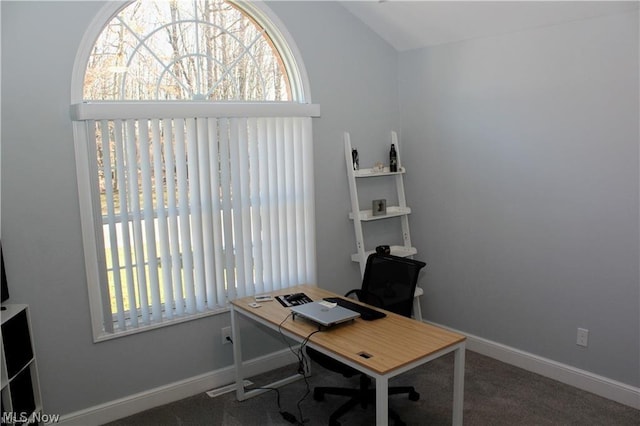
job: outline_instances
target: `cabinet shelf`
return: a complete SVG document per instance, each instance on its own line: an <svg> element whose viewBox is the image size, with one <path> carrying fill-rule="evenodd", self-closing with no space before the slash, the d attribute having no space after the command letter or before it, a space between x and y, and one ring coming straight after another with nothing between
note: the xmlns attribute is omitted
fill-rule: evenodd
<svg viewBox="0 0 640 426"><path fill-rule="evenodd" d="M406 171L404 167L399 167L397 172L391 172L388 166L385 166L382 170L375 168L369 168L354 170L354 177L359 178L377 177L390 176L404 174Z"/></svg>
<svg viewBox="0 0 640 426"><path fill-rule="evenodd" d="M362 221L370 221L390 218L395 217L403 216L407 215L411 213L411 209L409 207L391 206L387 206L386 210L386 214L380 215L373 215L373 211L371 209L367 210L361 210L359 213L359 219ZM349 213L349 218L353 220L354 216L353 213Z"/></svg>

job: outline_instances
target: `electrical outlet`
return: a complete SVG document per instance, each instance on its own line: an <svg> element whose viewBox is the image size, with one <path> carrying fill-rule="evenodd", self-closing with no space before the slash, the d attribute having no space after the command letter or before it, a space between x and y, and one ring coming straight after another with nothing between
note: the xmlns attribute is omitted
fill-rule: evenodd
<svg viewBox="0 0 640 426"><path fill-rule="evenodd" d="M228 327L224 327L221 329L222 343L223 344L229 344L233 342L231 340L232 336L231 328L229 325Z"/></svg>
<svg viewBox="0 0 640 426"><path fill-rule="evenodd" d="M588 329L578 328L577 331L577 339L576 344L580 346L587 347L588 345L588 333L589 333Z"/></svg>

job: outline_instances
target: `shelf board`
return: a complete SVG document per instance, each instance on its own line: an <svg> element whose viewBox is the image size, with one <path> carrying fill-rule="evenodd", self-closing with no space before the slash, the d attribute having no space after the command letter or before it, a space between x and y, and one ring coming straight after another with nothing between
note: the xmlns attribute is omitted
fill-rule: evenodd
<svg viewBox="0 0 640 426"><path fill-rule="evenodd" d="M384 176L390 176L395 175L404 174L406 171L404 167L399 167L397 172L390 172L389 167L387 166L381 170L377 168L369 168L354 170L354 177L359 178L373 177Z"/></svg>
<svg viewBox="0 0 640 426"><path fill-rule="evenodd" d="M417 254L417 249L414 247L408 247L402 246L396 245L398 246L390 246L391 254L396 256L403 257L409 257ZM357 252L351 255L352 262L358 262L361 260ZM375 250L365 251L365 261L371 254L375 253Z"/></svg>
<svg viewBox="0 0 640 426"><path fill-rule="evenodd" d="M2 321L1 319L2 324L3 324L12 318L23 310L28 306L24 304L7 304L2 306L6 308L6 310L2 311Z"/></svg>
<svg viewBox="0 0 640 426"><path fill-rule="evenodd" d="M391 206L387 206L386 214L382 215L378 215L374 216L372 209L366 210L361 210L358 218L362 221L369 221L389 218L393 217L397 217L407 215L411 213L411 208L407 207ZM354 219L353 213L349 213L349 218Z"/></svg>

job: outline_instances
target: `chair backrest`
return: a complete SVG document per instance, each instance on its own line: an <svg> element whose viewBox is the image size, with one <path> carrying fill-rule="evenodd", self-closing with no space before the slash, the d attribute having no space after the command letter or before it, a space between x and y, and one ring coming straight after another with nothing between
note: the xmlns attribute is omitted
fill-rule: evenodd
<svg viewBox="0 0 640 426"><path fill-rule="evenodd" d="M366 303L409 317L411 316L415 290L420 270L427 265L422 261L385 254L374 253L368 257L362 284L360 300Z"/></svg>

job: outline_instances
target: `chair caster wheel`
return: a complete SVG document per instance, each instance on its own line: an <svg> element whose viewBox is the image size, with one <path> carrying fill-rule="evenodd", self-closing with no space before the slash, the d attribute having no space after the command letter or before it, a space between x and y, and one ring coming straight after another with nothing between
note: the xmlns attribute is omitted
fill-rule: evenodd
<svg viewBox="0 0 640 426"><path fill-rule="evenodd" d="M420 397L420 394L417 392L410 392L408 398L412 401L418 401Z"/></svg>

